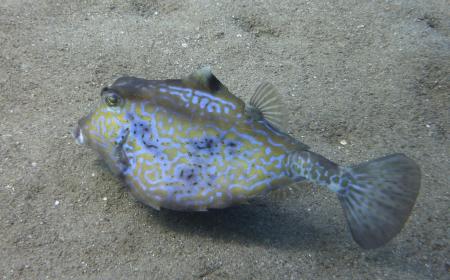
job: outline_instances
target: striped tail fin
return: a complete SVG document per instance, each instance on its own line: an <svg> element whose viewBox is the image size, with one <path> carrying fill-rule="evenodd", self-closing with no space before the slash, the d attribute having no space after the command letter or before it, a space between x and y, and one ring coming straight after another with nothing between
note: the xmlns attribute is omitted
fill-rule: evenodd
<svg viewBox="0 0 450 280"><path fill-rule="evenodd" d="M296 152L290 156L290 175L299 179L305 179L326 187L336 192L340 201L354 240L363 248L370 249L380 247L388 242L399 233L407 220L415 203L420 187L421 176L419 167L413 160L402 154L394 154L350 167L340 167L322 156L308 151Z"/></svg>
<svg viewBox="0 0 450 280"><path fill-rule="evenodd" d="M342 206L354 239L361 247L369 249L380 247L386 243L399 233L407 220L415 203L420 187L421 176L419 167L414 161L402 154L391 155L348 168L348 172L343 174L343 177L348 179L349 184L338 191L338 197Z"/></svg>

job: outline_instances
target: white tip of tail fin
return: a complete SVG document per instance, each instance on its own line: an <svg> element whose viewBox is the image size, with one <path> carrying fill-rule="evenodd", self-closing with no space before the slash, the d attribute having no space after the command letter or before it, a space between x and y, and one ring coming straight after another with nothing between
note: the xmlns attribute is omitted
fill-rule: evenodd
<svg viewBox="0 0 450 280"><path fill-rule="evenodd" d="M342 174L341 187L337 194L342 206L354 240L363 248L372 249L384 245L399 233L407 220L415 203L420 187L421 176L419 167L414 161L402 154L394 154L349 168Z"/></svg>

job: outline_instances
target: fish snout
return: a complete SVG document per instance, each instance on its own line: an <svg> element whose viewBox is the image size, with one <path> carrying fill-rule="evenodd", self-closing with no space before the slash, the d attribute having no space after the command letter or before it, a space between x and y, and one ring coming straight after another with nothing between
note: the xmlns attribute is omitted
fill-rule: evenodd
<svg viewBox="0 0 450 280"><path fill-rule="evenodd" d="M85 128L86 130L87 122L91 121L90 120L92 115L92 113L91 113L86 116L82 117L77 123L77 125L73 131L72 134L77 144L82 145L87 144L88 141L86 133L83 128Z"/></svg>
<svg viewBox="0 0 450 280"><path fill-rule="evenodd" d="M74 130L72 134L75 139L76 143L80 145L83 145L84 143L84 136L82 131L79 125L77 125L77 126Z"/></svg>

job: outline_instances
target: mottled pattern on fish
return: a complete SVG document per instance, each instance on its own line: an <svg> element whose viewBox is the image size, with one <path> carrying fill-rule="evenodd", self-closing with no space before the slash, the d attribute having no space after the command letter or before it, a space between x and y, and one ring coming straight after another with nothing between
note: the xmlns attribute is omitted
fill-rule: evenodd
<svg viewBox="0 0 450 280"><path fill-rule="evenodd" d="M102 90L102 101L96 110L80 120L75 135L77 142L87 144L97 151L114 173L124 178L136 198L155 209L162 207L176 210L199 211L242 203L256 196L302 180L307 180L320 186L324 186L337 193L355 241L365 248L376 248L386 243L400 231L410 214L420 187L420 170L415 162L402 154L394 154L354 166L342 167L320 155L310 151L307 147L282 131L286 123L284 108L274 87L268 83L262 83L247 104L229 92L208 69L202 69L181 80L147 80L130 77L119 78L113 85Z"/></svg>
<svg viewBox="0 0 450 280"><path fill-rule="evenodd" d="M117 123L120 127L120 132L115 141L117 145L123 147L124 157L128 162L121 172L140 199L156 208L163 206L174 209L187 209L200 210L208 208L221 208L233 203L243 202L257 195L281 186L291 181L286 175L285 169L288 152L299 145L289 137L264 124L247 119L237 107L241 105L218 99L199 90L162 83L141 85L141 89L166 93L175 98L169 99L164 95L160 95L151 101L134 101L127 104L126 113L118 116L108 117L111 109L107 107L98 113L107 117L94 116L89 131L98 146L106 142L102 135L113 136ZM175 102L182 102L184 109L175 111L169 107L154 105L161 100L171 102L173 107L180 108Z"/></svg>

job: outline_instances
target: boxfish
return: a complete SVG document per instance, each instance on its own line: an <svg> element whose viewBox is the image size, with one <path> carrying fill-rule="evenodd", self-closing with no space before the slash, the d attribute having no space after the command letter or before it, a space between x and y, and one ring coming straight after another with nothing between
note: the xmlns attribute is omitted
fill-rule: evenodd
<svg viewBox="0 0 450 280"><path fill-rule="evenodd" d="M163 208L184 211L203 211L245 203L250 199L301 181L308 181L318 186L326 187L337 194L353 238L363 248L376 248L382 246L399 233L410 215L420 189L421 173L418 165L403 153L392 154L355 165L342 166L310 150L308 146L290 136L286 131L286 109L277 91L272 84L265 82L260 85L247 103L231 93L211 72L209 68L202 68L182 79L152 80L126 76L119 78L111 85L101 90L99 105L91 113L80 119L74 133L77 143L87 145L97 152L114 174L121 177L137 200L156 209Z"/></svg>

